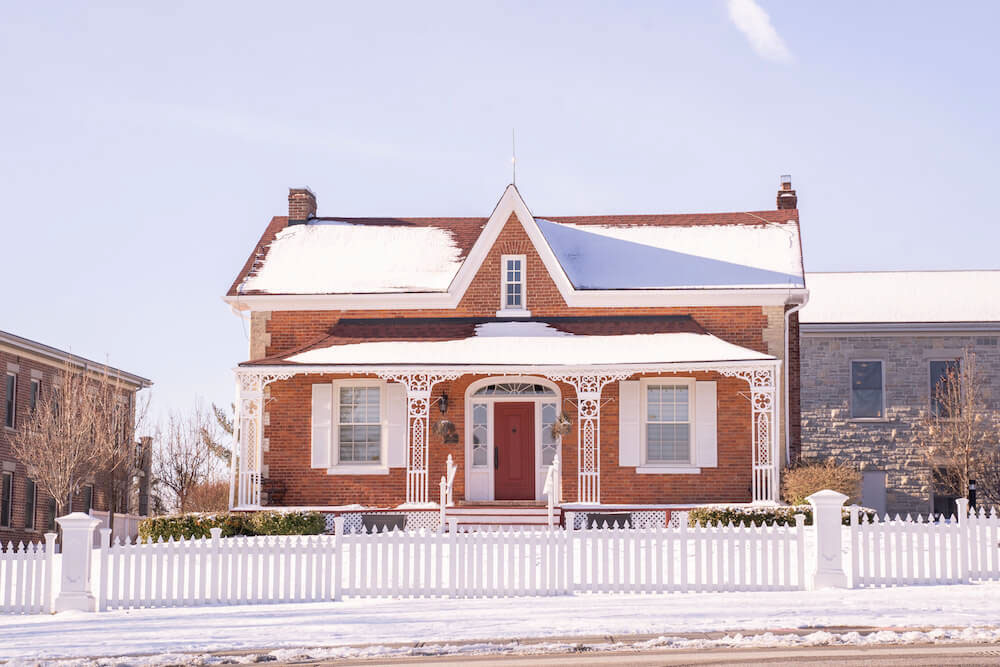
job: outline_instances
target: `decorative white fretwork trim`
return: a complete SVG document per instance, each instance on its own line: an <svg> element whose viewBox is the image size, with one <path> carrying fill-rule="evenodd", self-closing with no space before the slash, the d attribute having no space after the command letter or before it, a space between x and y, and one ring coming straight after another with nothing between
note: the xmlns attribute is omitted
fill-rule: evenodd
<svg viewBox="0 0 1000 667"><path fill-rule="evenodd" d="M577 439L578 449L578 486L577 503L600 503L600 397L604 386L611 382L627 379L633 372L611 371L596 371L592 373L545 373L544 376L553 381L562 381L572 386L576 391L578 399Z"/></svg>
<svg viewBox="0 0 1000 667"><path fill-rule="evenodd" d="M406 386L407 394L409 444L407 456L406 503L429 503L428 482L428 422L431 390L436 383L447 380L455 380L460 374L456 372L408 372L383 371L375 373L383 380L397 382Z"/></svg>
<svg viewBox="0 0 1000 667"><path fill-rule="evenodd" d="M235 373L236 385L236 394L234 422L234 450L237 455L231 458L232 472L236 487L230 491L230 506L249 507L257 507L261 506L262 466L262 441L263 401L265 388L272 382L289 379L296 374L294 370L280 371L260 371L253 369L237 369Z"/></svg>
<svg viewBox="0 0 1000 667"><path fill-rule="evenodd" d="M777 385L778 372L777 363L753 367L742 366L719 367L715 371L725 376L742 378L750 385L750 397L752 413L752 498L754 502L777 502L779 489L777 446L778 430L778 407L779 397Z"/></svg>

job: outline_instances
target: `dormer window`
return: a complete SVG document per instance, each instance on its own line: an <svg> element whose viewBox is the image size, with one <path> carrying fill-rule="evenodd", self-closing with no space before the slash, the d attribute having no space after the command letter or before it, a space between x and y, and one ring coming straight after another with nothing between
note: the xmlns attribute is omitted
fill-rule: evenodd
<svg viewBox="0 0 1000 667"><path fill-rule="evenodd" d="M526 316L530 314L526 309L525 270L525 255L502 255L501 260L501 306L497 316Z"/></svg>

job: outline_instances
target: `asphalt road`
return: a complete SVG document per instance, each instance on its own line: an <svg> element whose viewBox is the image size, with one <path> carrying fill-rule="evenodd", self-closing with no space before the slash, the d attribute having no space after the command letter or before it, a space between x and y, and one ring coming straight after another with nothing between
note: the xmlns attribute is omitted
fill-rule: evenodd
<svg viewBox="0 0 1000 667"><path fill-rule="evenodd" d="M467 664L479 667L501 666L508 667L567 667L571 665L597 666L601 665L646 666L779 664L858 666L879 665L934 666L957 665L1000 665L1000 646L994 645L921 645L883 646L867 648L847 647L811 647L763 649L708 649L694 650L660 649L644 651L632 651L589 653L584 652L533 656L481 656L413 657L385 660L363 659L294 663L298 665L369 665L388 665L454 666Z"/></svg>

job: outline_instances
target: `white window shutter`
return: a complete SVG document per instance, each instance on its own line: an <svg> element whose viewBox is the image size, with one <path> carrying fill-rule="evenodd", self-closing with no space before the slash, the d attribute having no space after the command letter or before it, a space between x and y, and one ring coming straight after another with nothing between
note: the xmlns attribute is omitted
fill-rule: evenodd
<svg viewBox="0 0 1000 667"><path fill-rule="evenodd" d="M312 384L311 437L311 466L315 468L329 468L331 463L332 407L332 394L333 388L331 384Z"/></svg>
<svg viewBox="0 0 1000 667"><path fill-rule="evenodd" d="M386 403L387 426L386 431L388 440L387 447L387 465L391 468L405 468L407 463L408 440L407 435L407 399L405 386L399 383L387 383L384 388L384 395Z"/></svg>
<svg viewBox="0 0 1000 667"><path fill-rule="evenodd" d="M620 381L619 386L619 467L636 467L642 464L641 447L641 408L640 381Z"/></svg>
<svg viewBox="0 0 1000 667"><path fill-rule="evenodd" d="M696 382L695 425L696 450L695 465L699 467L717 467L718 463L717 444L717 386L715 381Z"/></svg>

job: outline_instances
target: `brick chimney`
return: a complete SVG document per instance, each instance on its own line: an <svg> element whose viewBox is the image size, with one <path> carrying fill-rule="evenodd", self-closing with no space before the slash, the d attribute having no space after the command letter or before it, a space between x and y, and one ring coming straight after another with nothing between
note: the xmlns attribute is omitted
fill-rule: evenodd
<svg viewBox="0 0 1000 667"><path fill-rule="evenodd" d="M288 216L289 220L288 225L303 224L317 215L317 203L315 195L307 188L290 188L288 197L289 211Z"/></svg>
<svg viewBox="0 0 1000 667"><path fill-rule="evenodd" d="M797 198L796 191L792 189L791 179L791 175L782 175L780 178L780 188L777 194L777 210L793 209L797 209Z"/></svg>

